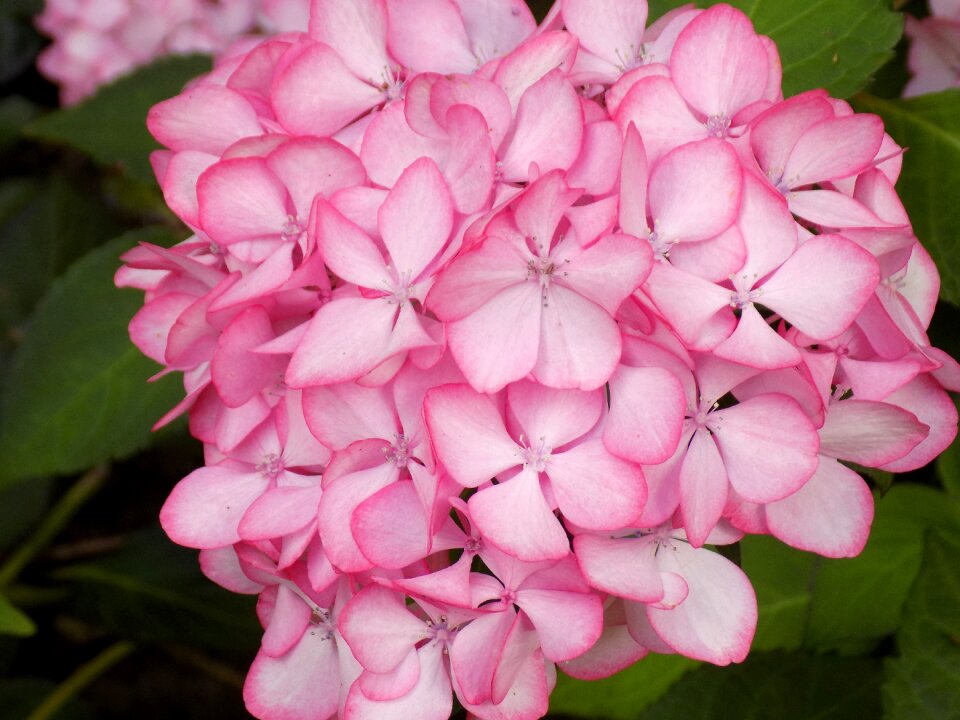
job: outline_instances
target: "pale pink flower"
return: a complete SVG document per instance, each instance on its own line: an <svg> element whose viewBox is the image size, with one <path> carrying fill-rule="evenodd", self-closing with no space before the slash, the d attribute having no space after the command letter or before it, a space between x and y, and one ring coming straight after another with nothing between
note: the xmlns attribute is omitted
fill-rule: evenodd
<svg viewBox="0 0 960 720"><path fill-rule="evenodd" d="M563 214L581 194L568 188L561 174L552 172L533 184L499 221L487 227L487 238L475 249L460 256L438 276L426 303L445 323L449 348L468 381L479 391L496 391L528 374L549 386L594 389L606 383L616 366L621 350L620 334L613 317L622 301L646 278L652 260L648 245L626 235L608 235L595 241L562 230Z"/></svg>

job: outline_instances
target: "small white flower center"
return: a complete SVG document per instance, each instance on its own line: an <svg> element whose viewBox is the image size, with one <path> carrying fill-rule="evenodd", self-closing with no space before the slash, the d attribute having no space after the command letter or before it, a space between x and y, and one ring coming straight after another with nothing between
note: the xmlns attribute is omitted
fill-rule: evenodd
<svg viewBox="0 0 960 720"><path fill-rule="evenodd" d="M731 275L730 278L734 285L734 291L730 296L730 306L735 309L743 309L745 306L753 304L763 293L762 288L751 289L752 285L757 280L757 275L749 276L745 274L739 277Z"/></svg>
<svg viewBox="0 0 960 720"><path fill-rule="evenodd" d="M524 467L532 469L537 472L544 472L551 455L552 449L546 443L545 438L540 437L536 445L527 446L522 435L520 439L521 448L520 455L523 461Z"/></svg>
<svg viewBox="0 0 960 720"><path fill-rule="evenodd" d="M311 626L309 631L312 636L320 635L323 641L329 640L333 638L335 629L331 619L331 616L328 610L321 608L315 608L311 616L310 622Z"/></svg>
<svg viewBox="0 0 960 720"><path fill-rule="evenodd" d="M292 215L288 215L287 220L281 229L280 235L284 241L293 242L298 241L305 231L305 227L299 219Z"/></svg>
<svg viewBox="0 0 960 720"><path fill-rule="evenodd" d="M263 457L260 463L256 466L256 470L261 473L264 477L275 478L283 471L284 467L282 459L275 453L269 453Z"/></svg>
<svg viewBox="0 0 960 720"><path fill-rule="evenodd" d="M712 137L723 138L728 136L731 123L731 119L726 116L721 114L708 117L705 123L708 135Z"/></svg>
<svg viewBox="0 0 960 720"><path fill-rule="evenodd" d="M443 646L445 650L450 646L457 634L457 630L449 625L446 616L440 616L437 621L430 620L426 622L427 627L426 632L426 636L431 643Z"/></svg>
<svg viewBox="0 0 960 720"><path fill-rule="evenodd" d="M394 441L390 446L382 448L387 463L392 464L401 469L407 467L410 461L410 448L408 438L402 434L398 434L394 436Z"/></svg>
<svg viewBox="0 0 960 720"><path fill-rule="evenodd" d="M676 239L669 239L662 236L656 228L657 223L655 221L654 226L654 230L649 233L647 240L650 245L654 255L654 259L660 262L668 261L671 248L678 242Z"/></svg>

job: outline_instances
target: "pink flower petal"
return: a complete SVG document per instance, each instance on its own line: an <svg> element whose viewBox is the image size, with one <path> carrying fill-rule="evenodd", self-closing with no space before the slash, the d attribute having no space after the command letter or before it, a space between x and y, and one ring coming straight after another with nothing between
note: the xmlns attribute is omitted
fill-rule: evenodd
<svg viewBox="0 0 960 720"><path fill-rule="evenodd" d="M199 226L197 191L197 182L200 175L218 160L217 156L208 153L190 150L173 153L161 183L165 202L183 221L193 226Z"/></svg>
<svg viewBox="0 0 960 720"><path fill-rule="evenodd" d="M403 595L376 584L367 586L351 599L340 614L338 628L358 661L367 670L378 673L388 673L398 666L417 642L425 635L426 624L406 609Z"/></svg>
<svg viewBox="0 0 960 720"><path fill-rule="evenodd" d="M476 487L504 471L521 463L519 448L508 435L499 412L490 398L480 394L465 385L445 385L427 392L423 404L423 413L438 460L458 483L466 487Z"/></svg>
<svg viewBox="0 0 960 720"><path fill-rule="evenodd" d="M828 557L854 557L861 552L867 541L874 512L873 497L865 482L858 474L831 458L821 456L817 471L798 491L784 499L765 505L766 521L772 535L791 546Z"/></svg>
<svg viewBox="0 0 960 720"><path fill-rule="evenodd" d="M897 473L916 469L931 461L945 449L955 439L957 432L957 410L950 397L933 378L927 375L920 375L885 398L886 402L897 404L915 415L920 422L930 426L930 431L926 438L905 456L884 465L882 469Z"/></svg>
<svg viewBox="0 0 960 720"><path fill-rule="evenodd" d="M307 526L315 521L321 494L320 485L309 487L278 487L269 489L253 502L241 520L238 530L240 536L246 540L268 540L290 534Z"/></svg>
<svg viewBox="0 0 960 720"><path fill-rule="evenodd" d="M389 252L395 272L402 278L409 278L408 282L415 282L434 258L440 253L450 234L453 224L453 206L447 186L435 163L430 158L421 158L409 166L402 174L379 210L378 221L383 240Z"/></svg>
<svg viewBox="0 0 960 720"><path fill-rule="evenodd" d="M647 3L638 3L631 0L562 0L562 12L565 25L580 41L582 46L621 69L640 54L644 29L647 17Z"/></svg>
<svg viewBox="0 0 960 720"><path fill-rule="evenodd" d="M757 610L755 594L745 574L736 566L718 554L705 549L694 549L681 542L675 542L672 548L662 548L656 557L662 570L682 575L688 585L688 595L681 604L670 610L647 608L647 617L655 632L677 652L692 658L720 665L743 661L747 654L756 628Z"/></svg>
<svg viewBox="0 0 960 720"><path fill-rule="evenodd" d="M610 379L610 410L603 432L603 441L608 450L622 458L644 464L660 464L674 454L678 445L686 409L684 390L679 380L670 371L655 367L634 368L621 365Z"/></svg>
<svg viewBox="0 0 960 720"><path fill-rule="evenodd" d="M357 441L373 438L390 439L399 431L391 401L386 391L380 388L364 388L352 382L308 388L303 394L303 410L305 419L311 433L322 443L335 450L340 450Z"/></svg>
<svg viewBox="0 0 960 720"><path fill-rule="evenodd" d="M522 237L517 232L504 237L488 237L479 247L461 255L438 275L427 297L426 304L444 322L459 320L477 311L499 293L512 286L523 288L526 280L526 269L530 256Z"/></svg>
<svg viewBox="0 0 960 720"><path fill-rule="evenodd" d="M147 302L135 315L128 326L129 333L132 341L143 354L160 364L165 364L165 359L169 332L178 319L197 299L194 295L170 292L155 297Z"/></svg>
<svg viewBox="0 0 960 720"><path fill-rule="evenodd" d="M466 105L480 112L485 121L485 125L495 147L499 146L513 121L513 110L504 91L492 81L472 75L441 76L432 87L429 97L429 108L431 116L450 132L455 131L455 123L448 113L455 105ZM408 90L407 99L407 113L410 107L410 94ZM471 3L471 7L482 3Z"/></svg>
<svg viewBox="0 0 960 720"><path fill-rule="evenodd" d="M536 628L543 653L551 661L560 662L574 658L586 652L600 637L603 627L602 603L599 596L591 593L581 593L544 589L522 589L517 591L517 603Z"/></svg>
<svg viewBox="0 0 960 720"><path fill-rule="evenodd" d="M900 407L886 403L853 398L840 402L831 403L820 431L821 444L820 452L827 456L853 462L870 467L876 467L893 461L904 456L925 439L929 431L929 427L920 422L914 414Z"/></svg>
<svg viewBox="0 0 960 720"><path fill-rule="evenodd" d="M737 273L743 280L745 285L753 286L758 278L763 278L780 266L795 250L798 244L797 226L782 196L766 184L749 173L744 173L744 189L740 216L738 223L747 253L745 261Z"/></svg>
<svg viewBox="0 0 960 720"><path fill-rule="evenodd" d="M595 680L609 677L631 666L647 655L648 650L632 639L626 624L612 626L607 625L599 640L584 654L563 663L562 668L565 674L581 680Z"/></svg>
<svg viewBox="0 0 960 720"><path fill-rule="evenodd" d="M709 330L708 323L712 322L725 308L729 318L726 322L729 329L725 335L716 339L713 345L717 344L734 329L735 321L728 308L731 300L731 291L693 275L676 269L665 263L654 263L644 288L660 312L681 338L689 345L697 346L702 344L705 332Z"/></svg>
<svg viewBox="0 0 960 720"><path fill-rule="evenodd" d="M569 71L578 46L578 40L573 36L564 32L546 32L535 35L504 59L497 68L494 80L506 94L512 109L516 111L522 96L534 84L554 69L559 69L563 72Z"/></svg>
<svg viewBox="0 0 960 720"><path fill-rule="evenodd" d="M332 140L312 137L303 137L290 140L272 152L267 158L267 164L271 170L285 185L292 199L300 219L305 222L309 215L314 198L318 194L328 198L338 190L364 184L367 176L359 158L342 145Z"/></svg>
<svg viewBox="0 0 960 720"><path fill-rule="evenodd" d="M326 487L319 506L318 527L331 563L342 572L360 572L370 569L373 565L361 552L352 534L350 524L353 513L358 505L397 479L398 469L393 464L385 462L379 465L342 476Z"/></svg>
<svg viewBox="0 0 960 720"><path fill-rule="evenodd" d="M261 650L252 664L244 685L243 696L248 710L257 717L282 717L286 720L315 720L332 716L337 712L341 684L336 643L319 629L305 632L299 642L290 652L279 658L272 658Z"/></svg>
<svg viewBox="0 0 960 720"><path fill-rule="evenodd" d="M646 209L647 204L648 166L643 141L635 125L631 122L626 129L624 140L621 163L619 197L619 223L623 231L638 237L645 237L649 232Z"/></svg>
<svg viewBox="0 0 960 720"><path fill-rule="evenodd" d="M533 382L523 380L509 386L507 395L511 413L516 417L528 443L534 446L542 437L551 448L558 447L584 435L591 430L599 419L602 411L603 397L600 391L588 393L576 390L560 390L549 388Z"/></svg>
<svg viewBox="0 0 960 720"><path fill-rule="evenodd" d="M473 44L482 58L491 59L496 55L506 55L512 51L527 38L534 34L537 28L536 20L526 4L519 4L497 0L457 0L467 33Z"/></svg>
<svg viewBox="0 0 960 720"><path fill-rule="evenodd" d="M656 543L645 539L617 539L588 534L578 534L574 540L574 549L578 564L592 586L604 592L643 603L659 602L665 595L660 573L655 562Z"/></svg>
<svg viewBox="0 0 960 720"><path fill-rule="evenodd" d="M727 5L713 6L695 18L679 35L670 58L671 73L677 88L686 101L708 118L719 116L731 119L744 107L762 98L767 84L769 66L765 47L755 32L749 19L742 12Z"/></svg>
<svg viewBox="0 0 960 720"><path fill-rule="evenodd" d="M469 383L479 392L496 392L509 383L527 375L536 365L540 346L541 295L537 286L532 283L522 283L507 288L470 315L446 325L448 347Z"/></svg>
<svg viewBox="0 0 960 720"><path fill-rule="evenodd" d="M444 169L444 176L449 186L449 191L457 211L464 214L471 214L485 209L489 204L496 171L496 159L490 131L482 114L476 109L467 105L456 105L447 112L447 121L450 128L450 151Z"/></svg>
<svg viewBox="0 0 960 720"><path fill-rule="evenodd" d="M790 209L794 214L816 224L829 228L864 227L882 227L890 225L879 218L862 204L853 198L832 190L816 189L791 192L787 196Z"/></svg>
<svg viewBox="0 0 960 720"><path fill-rule="evenodd" d="M483 536L501 550L521 560L530 562L559 559L569 554L569 545L565 531L545 501L536 472L528 469L511 479L483 490L471 497L468 503L472 520Z"/></svg>
<svg viewBox="0 0 960 720"><path fill-rule="evenodd" d="M715 138L685 144L664 156L651 170L647 199L651 216L656 222L655 231L667 240L699 241L714 237L728 228L737 217L740 207L742 183L742 172L738 158L730 144Z"/></svg>
<svg viewBox="0 0 960 720"><path fill-rule="evenodd" d="M220 335L217 351L211 361L211 377L219 395L226 405L233 408L243 405L264 388L277 382L281 378L287 362L284 357L252 353L251 349L275 337L269 315L262 307L252 306L236 317Z"/></svg>
<svg viewBox="0 0 960 720"><path fill-rule="evenodd" d="M600 307L576 292L567 289L557 284L550 288L543 305L539 352L533 374L538 381L552 387L592 390L606 384L619 362L622 345L619 329L611 316Z"/></svg>
<svg viewBox="0 0 960 720"><path fill-rule="evenodd" d="M702 546L722 515L727 499L728 484L726 471L715 442L709 433L697 430L693 436L684 458L679 477L681 498L680 503L683 525L693 548Z"/></svg>
<svg viewBox="0 0 960 720"><path fill-rule="evenodd" d="M301 639L311 620L312 610L295 592L285 585L278 585L276 600L262 642L262 651L272 657L280 657L292 649Z"/></svg>
<svg viewBox="0 0 960 720"><path fill-rule="evenodd" d="M479 704L489 701L493 688L493 678L500 660L504 644L512 627L519 619L513 609L501 612L494 612L480 616L467 625L458 632L450 652L452 674L458 686L458 696L464 703Z"/></svg>
<svg viewBox="0 0 960 720"><path fill-rule="evenodd" d="M529 180L528 171L531 163L536 163L542 173L557 169L569 169L580 153L583 133L583 116L580 101L574 88L558 70L547 74L528 89L520 100L516 117L514 132L506 141L507 145L501 152L500 170L502 179L507 182L520 182Z"/></svg>
<svg viewBox="0 0 960 720"><path fill-rule="evenodd" d="M808 129L798 140L784 166L783 178L790 188L824 182L853 175L865 169L873 161L883 139L883 121L877 116L863 113L821 121Z"/></svg>
<svg viewBox="0 0 960 720"><path fill-rule="evenodd" d="M589 247L560 270L556 281L597 304L612 316L628 296L634 292L648 276L652 268L653 258L649 244L628 235L617 234L604 237Z"/></svg>
<svg viewBox="0 0 960 720"><path fill-rule="evenodd" d="M147 123L150 132L163 145L175 151L196 150L218 156L233 143L244 138L261 135L264 131L253 107L238 93L224 87L208 84L196 86L175 97L153 106L148 114Z"/></svg>
<svg viewBox="0 0 960 720"><path fill-rule="evenodd" d="M344 297L321 307L312 319L305 335L291 359L286 376L287 383L294 388L352 380L369 372L396 353L392 343L395 323L398 316L398 306L389 302L386 298L371 299ZM425 335L421 342L425 345L434 343Z"/></svg>
<svg viewBox="0 0 960 720"><path fill-rule="evenodd" d="M795 401L783 395L769 394L752 398L735 406L714 412L716 424L711 427L731 484L745 499L759 503L772 502L793 493L813 474L817 465L818 437L812 424Z"/></svg>
<svg viewBox="0 0 960 720"><path fill-rule="evenodd" d="M387 37L387 13L384 0L313 0L310 9L309 34L315 39L332 47L344 62L357 77L378 81L387 80L381 76L392 65L386 53Z"/></svg>
<svg viewBox="0 0 960 720"><path fill-rule="evenodd" d="M591 439L553 456L548 461L546 471L559 507L564 516L577 526L591 530L610 530L633 525L639 517L645 503L647 492L643 474L639 466L610 454L599 439Z"/></svg>
<svg viewBox="0 0 960 720"><path fill-rule="evenodd" d="M829 339L843 332L859 313L874 292L879 282L879 269L876 261L870 253L854 243L839 235L819 235L805 242L763 286L763 292L760 302L779 313L798 329L816 339Z"/></svg>
<svg viewBox="0 0 960 720"><path fill-rule="evenodd" d="M374 117L363 137L360 155L372 181L385 187L392 187L406 168L422 157L429 157L443 165L449 150L449 140L445 137L432 137L416 131L408 124L404 102L396 102L390 104Z"/></svg>
<svg viewBox="0 0 960 720"><path fill-rule="evenodd" d="M174 542L188 547L201 548L212 548L231 545L239 541L238 527L242 517L251 503L265 491L270 479L260 472L242 472L222 466L209 466L195 470L176 485L160 511L160 521L164 530Z"/></svg>
<svg viewBox="0 0 960 720"><path fill-rule="evenodd" d="M352 700L354 707L352 713L363 713L362 707L385 701L395 700L409 694L420 678L420 662L417 650L411 646L406 656L392 671L382 674L365 671L361 674L352 689L353 693ZM348 696L349 703L352 697Z"/></svg>
<svg viewBox="0 0 960 720"><path fill-rule="evenodd" d="M622 149L621 133L615 122L605 120L589 123L585 126L580 154L577 159L570 167L567 174L567 180L571 187L583 188L589 195L604 195L613 190L617 180L618 166L621 159Z"/></svg>
<svg viewBox="0 0 960 720"><path fill-rule="evenodd" d="M425 557L430 551L430 534L428 521L422 504L412 482L402 481L388 486L360 504L354 512L350 523L352 533L361 551L371 562L380 567L390 569L400 569Z"/></svg>
<svg viewBox="0 0 960 720"><path fill-rule="evenodd" d="M286 190L276 177L271 173L263 159L250 157L225 160L214 165L200 176L197 187L200 223L214 241L226 244L240 241L269 237L278 239L287 221L288 208Z"/></svg>
<svg viewBox="0 0 960 720"><path fill-rule="evenodd" d="M345 716L359 720L403 720L414 717L424 720L446 720L452 711L453 705L449 675L445 666L443 648L427 645L415 654L420 658L420 670L418 680L411 690L401 697L392 700L379 702L366 698L361 691L362 686L359 682L351 688L344 710Z"/></svg>
<svg viewBox="0 0 960 720"><path fill-rule="evenodd" d="M322 43L311 43L304 48L276 74L272 88L273 106L279 121L288 132L299 135L330 136L383 100L382 92L358 78L332 48Z"/></svg>
<svg viewBox="0 0 960 720"><path fill-rule="evenodd" d="M517 227L522 235L529 238L536 246L549 247L548 239L553 238L555 232L564 215L583 193L579 190L570 189L561 172L557 171L546 174L527 188L514 206L514 217ZM511 231L498 229L500 236L508 237ZM525 243L524 239L518 238L515 243Z"/></svg>
<svg viewBox="0 0 960 720"><path fill-rule="evenodd" d="M326 201L318 198L315 205L313 227L318 245L326 263L334 273L343 279L363 287L381 290L388 286L390 276L380 251L372 240L358 227L348 220Z"/></svg>
<svg viewBox="0 0 960 720"><path fill-rule="evenodd" d="M733 334L713 349L713 353L718 357L734 362L762 369L775 369L795 366L801 362L801 355L797 348L777 333L763 318L752 303L741 308L741 316Z"/></svg>
<svg viewBox="0 0 960 720"><path fill-rule="evenodd" d="M788 157L797 141L807 129L816 123L834 117L833 110L823 90L812 90L790 98L774 105L755 120L750 132L750 145L761 168L774 182L783 177Z"/></svg>
<svg viewBox="0 0 960 720"><path fill-rule="evenodd" d="M470 44L459 8L453 0L392 0L388 3L389 21L388 37L391 53L402 64L414 72L461 73L470 73L476 70L480 63L470 50Z"/></svg>

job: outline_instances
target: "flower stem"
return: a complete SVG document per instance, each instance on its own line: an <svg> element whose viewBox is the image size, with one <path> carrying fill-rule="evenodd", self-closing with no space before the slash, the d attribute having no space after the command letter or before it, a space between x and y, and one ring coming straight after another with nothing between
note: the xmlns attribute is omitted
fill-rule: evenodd
<svg viewBox="0 0 960 720"><path fill-rule="evenodd" d="M25 720L47 720L52 717L70 700L104 673L132 652L136 646L131 641L117 641L91 660L81 666L65 680L28 716Z"/></svg>
<svg viewBox="0 0 960 720"><path fill-rule="evenodd" d="M76 481L50 511L46 515L41 523L33 532L0 567L0 589L13 581L35 556L41 552L62 529L89 498L99 490L107 476L107 466L98 465L87 472Z"/></svg>

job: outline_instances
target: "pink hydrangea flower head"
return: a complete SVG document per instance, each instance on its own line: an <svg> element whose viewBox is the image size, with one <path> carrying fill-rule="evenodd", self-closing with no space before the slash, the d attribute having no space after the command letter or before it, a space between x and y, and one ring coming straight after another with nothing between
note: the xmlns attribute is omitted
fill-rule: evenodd
<svg viewBox="0 0 960 720"><path fill-rule="evenodd" d="M195 235L170 249L143 244L127 253L116 284L145 291L145 305L129 325L132 341L167 372L183 372L185 395L160 424L186 412L206 462L175 486L160 515L172 540L198 549L206 576L234 592L256 594L265 636L243 690L248 709L262 719L449 718L455 701L480 720L534 720L545 715L558 670L583 679L606 677L653 653L674 653L720 665L745 660L757 625L757 601L747 575L712 548L758 533L830 558L856 556L868 539L875 499L854 465L902 473L928 463L956 437L958 415L947 390L960 390L960 365L926 335L940 288L935 266L914 235L896 190L902 152L879 120L817 90L783 100L777 48L735 7L679 8L649 26L643 0L561 0L539 28L520 0L270 0L256 10L275 35L238 47L209 74L151 110L148 127L163 147L151 159L166 202ZM126 6L113 0L75 0L71 8L98 6L101 30L122 22ZM233 24L243 17L242 3L222 8Z"/></svg>

